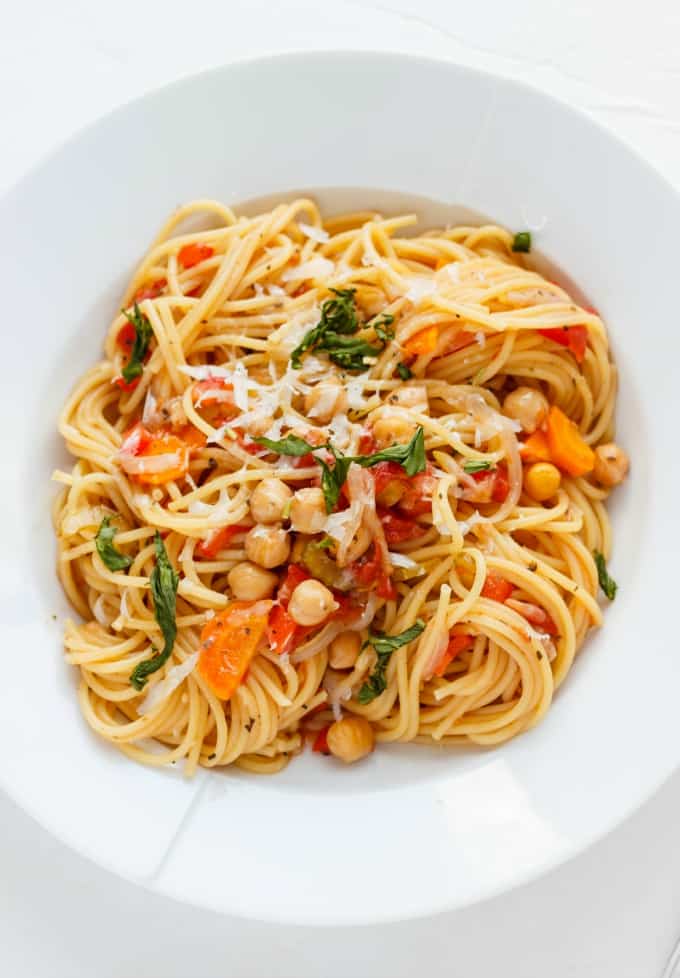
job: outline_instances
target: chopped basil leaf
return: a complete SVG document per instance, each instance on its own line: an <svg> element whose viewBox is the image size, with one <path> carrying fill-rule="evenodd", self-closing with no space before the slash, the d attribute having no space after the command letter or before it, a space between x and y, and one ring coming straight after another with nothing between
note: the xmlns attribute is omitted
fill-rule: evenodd
<svg viewBox="0 0 680 978"><path fill-rule="evenodd" d="M372 645L377 655L377 662L369 678L361 687L358 694L358 701L363 705L368 704L385 690L387 685L386 676L386 670L391 656L394 650L411 642L423 632L425 625L423 621L419 619L410 628L397 635L387 635L382 632L370 633L365 645Z"/></svg>
<svg viewBox="0 0 680 978"><path fill-rule="evenodd" d="M300 344L291 353L291 364L295 369L299 369L301 365L301 357L308 351L315 348L329 330L336 334L353 334L359 329L354 298L356 289L337 290L331 289L336 298L326 300L322 305L320 322L304 336Z"/></svg>
<svg viewBox="0 0 680 978"><path fill-rule="evenodd" d="M128 363L121 371L124 381L129 384L134 379L140 376L143 370L143 364L153 332L152 328L147 317L141 313L135 301L133 312L122 311L128 320L135 328L135 338Z"/></svg>
<svg viewBox="0 0 680 978"><path fill-rule="evenodd" d="M150 575L150 586L154 607L154 614L164 636L164 646L162 651L136 665L130 677L130 682L138 690L143 689L150 675L160 669L172 653L177 632L176 617L176 596L179 580L179 576L174 570L170 562L160 532L155 533L156 564Z"/></svg>
<svg viewBox="0 0 680 978"><path fill-rule="evenodd" d="M532 243L531 238L531 233L528 231L522 231L515 234L513 239L512 248L512 252L521 252L526 253L530 252Z"/></svg>
<svg viewBox="0 0 680 978"><path fill-rule="evenodd" d="M327 353L330 360L348 371L362 371L366 369L365 358L375 358L383 351L385 343L379 347L373 345L364 339L357 337L341 335L328 330L324 335L322 341L317 345L316 349Z"/></svg>
<svg viewBox="0 0 680 978"><path fill-rule="evenodd" d="M252 440L256 443L260 444L272 451L282 455L300 457L306 455L315 450L318 446L314 446L303 439L295 435L290 434L280 440L272 440L265 437L257 437Z"/></svg>
<svg viewBox="0 0 680 978"><path fill-rule="evenodd" d="M361 326L357 316L355 301L355 289L338 290L330 289L336 297L323 302L321 309L321 318L318 324L305 335L299 345L291 353L291 363L294 369L300 369L302 355L313 350L325 352L331 361L349 371L361 371L365 369L365 358L377 357L394 336L394 330L387 329L393 321L392 314L381 314L374 322L368 323L367 327L372 328L380 344L377 347L364 338L356 336Z"/></svg>
<svg viewBox="0 0 680 978"><path fill-rule="evenodd" d="M110 516L105 516L102 521L96 535L95 540L96 549L102 561L108 569L114 572L127 569L132 563L132 557L121 553L114 546L113 542L117 529L110 525Z"/></svg>
<svg viewBox="0 0 680 978"><path fill-rule="evenodd" d="M272 451L280 454L300 457L323 448L332 454L334 461L332 465L315 454L314 459L322 469L321 486L324 495L327 513L333 512L346 479L350 464L354 462L365 468L374 466L383 461L392 461L401 465L407 475L412 476L425 470L426 464L423 427L419 427L408 444L395 445L370 455L362 456L345 456L330 443L319 446L312 445L296 435L289 435L277 442L261 436L252 440L263 445Z"/></svg>
<svg viewBox="0 0 680 978"><path fill-rule="evenodd" d="M594 551L594 558L598 573L598 578L600 587L607 598L611 601L615 599L618 588L617 584L608 572L605 559L602 553L598 551Z"/></svg>
<svg viewBox="0 0 680 978"><path fill-rule="evenodd" d="M474 474L478 472L486 471L492 468L492 463L480 460L468 460L463 465L464 472L468 474Z"/></svg>
<svg viewBox="0 0 680 978"><path fill-rule="evenodd" d="M424 432L422 426L418 428L408 444L397 444L367 456L356 456L353 460L363 467L370 467L384 461L392 461L401 465L407 475L412 476L425 470L426 464L424 441Z"/></svg>
<svg viewBox="0 0 680 978"><path fill-rule="evenodd" d="M316 461L322 467L321 486L325 500L326 510L328 514L332 513L336 505L343 486L346 480L349 467L353 459L343 456L329 445L335 460L332 467L323 460L315 456Z"/></svg>
<svg viewBox="0 0 680 978"><path fill-rule="evenodd" d="M407 380L413 378L413 373L405 363L401 362L396 365L396 371L401 380Z"/></svg>
<svg viewBox="0 0 680 978"><path fill-rule="evenodd" d="M390 341L394 339L395 333L393 329L389 328L394 321L394 315L382 313L374 320L366 324L373 328L375 333L379 340L383 343L383 348Z"/></svg>

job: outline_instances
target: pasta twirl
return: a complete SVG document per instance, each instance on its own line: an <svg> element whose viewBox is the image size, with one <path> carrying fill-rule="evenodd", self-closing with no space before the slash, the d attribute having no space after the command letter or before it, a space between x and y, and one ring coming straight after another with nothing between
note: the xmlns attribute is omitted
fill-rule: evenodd
<svg viewBox="0 0 680 978"><path fill-rule="evenodd" d="M627 471L627 458L612 440L617 376L601 319L526 265L527 239L495 226L446 228L408 235L416 217L361 213L323 219L313 201L302 199L253 217L237 216L218 202L199 201L183 207L168 221L134 274L106 338L104 359L85 374L64 406L58 425L76 464L55 477L63 486L54 508L60 581L81 621L65 626L66 660L80 670L79 703L91 728L135 760L162 766L184 760L185 770L233 764L261 773L280 770L311 736L316 748L353 761L371 751L374 741L499 744L541 721L591 627L602 624L597 581L612 598L616 587L605 571L612 540L604 500Z"/></svg>

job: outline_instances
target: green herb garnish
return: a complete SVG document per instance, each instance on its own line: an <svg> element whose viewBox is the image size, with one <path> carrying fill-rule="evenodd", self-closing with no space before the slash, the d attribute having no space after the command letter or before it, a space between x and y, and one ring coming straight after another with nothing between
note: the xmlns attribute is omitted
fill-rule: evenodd
<svg viewBox="0 0 680 978"><path fill-rule="evenodd" d="M377 655L377 662L369 678L361 687L357 697L360 704L365 705L371 702L386 689L386 670L392 654L394 650L407 644L415 639L423 632L425 625L419 618L410 628L397 635L387 635L381 632L370 633L365 645L372 645Z"/></svg>
<svg viewBox="0 0 680 978"><path fill-rule="evenodd" d="M488 461L478 460L468 460L463 465L464 472L468 474L473 474L491 469L493 464Z"/></svg>
<svg viewBox="0 0 680 978"><path fill-rule="evenodd" d="M333 458L333 465L314 454L314 459L322 469L321 486L325 500L327 513L333 512L346 479L350 464L354 462L364 468L371 467L385 461L397 462L405 471L407 475L412 476L425 470L426 464L423 427L419 427L408 444L397 444L367 456L345 456L330 443L319 446L312 445L296 435L289 435L277 442L260 436L252 440L279 454L299 457L324 449L328 450Z"/></svg>
<svg viewBox="0 0 680 978"><path fill-rule="evenodd" d="M102 521L95 537L95 543L97 551L102 561L108 569L114 572L127 569L132 563L132 559L130 556L120 553L115 547L113 543L114 538L117 532L116 528L110 525L110 516L105 516Z"/></svg>
<svg viewBox="0 0 680 978"><path fill-rule="evenodd" d="M357 316L355 301L355 289L347 289L343 290L331 289L335 297L324 301L321 308L321 319L315 327L306 333L301 342L291 353L291 363L294 369L300 369L303 354L314 350L325 352L331 361L349 371L362 371L365 366L365 358L378 356L390 340L394 338L394 331L388 328L394 320L390 314L382 314L373 322L365 325L373 330L381 346L376 346L364 338L356 336L361 326Z"/></svg>
<svg viewBox="0 0 680 978"><path fill-rule="evenodd" d="M154 333L147 317L141 313L136 302L132 313L121 310L128 320L135 327L135 338L130 355L129 361L121 371L122 377L127 384L142 374L143 368L143 360L147 353L150 340Z"/></svg>
<svg viewBox="0 0 680 978"><path fill-rule="evenodd" d="M522 231L515 234L513 239L512 248L512 252L521 252L526 253L530 252L532 243L531 238L531 233L528 231Z"/></svg>
<svg viewBox="0 0 680 978"><path fill-rule="evenodd" d="M356 289L337 290L331 289L336 298L326 300L322 305L320 322L304 336L300 344L291 353L291 364L296 369L300 368L302 355L316 346L322 339L328 330L335 334L354 334L359 328L354 298Z"/></svg>
<svg viewBox="0 0 680 978"><path fill-rule="evenodd" d="M394 315L382 313L378 316L376 320L372 321L367 324L369 327L373 328L375 333L379 340L383 343L383 348L390 341L394 339L395 333L393 329L389 328L394 321Z"/></svg>
<svg viewBox="0 0 680 978"><path fill-rule="evenodd" d="M384 461L392 461L401 465L407 475L412 476L425 470L426 462L423 429L420 425L408 444L398 444L366 456L355 457L351 460L364 467L370 467Z"/></svg>
<svg viewBox="0 0 680 978"><path fill-rule="evenodd" d="M322 446L314 446L302 438L292 434L290 434L280 440L272 440L265 437L257 437L252 440L256 443L260 444L272 451L281 455L297 457L302 457Z"/></svg>
<svg viewBox="0 0 680 978"><path fill-rule="evenodd" d="M324 495L327 514L332 513L337 503L341 491L346 479L350 464L356 459L344 456L330 445L328 447L334 458L334 463L331 467L327 462L315 456L315 459L322 469L321 486Z"/></svg>
<svg viewBox="0 0 680 978"><path fill-rule="evenodd" d="M405 381L412 378L413 374L410 368L405 363L401 362L396 365L396 371L398 375L401 379Z"/></svg>
<svg viewBox="0 0 680 978"><path fill-rule="evenodd" d="M138 690L142 690L146 684L148 676L160 669L172 653L177 632L176 617L176 596L179 580L179 576L174 570L170 562L160 532L155 533L156 564L150 575L150 585L156 620L160 627L164 638L164 647L160 652L138 664L130 675L130 682Z"/></svg>
<svg viewBox="0 0 680 978"><path fill-rule="evenodd" d="M602 553L598 551L594 551L594 558L598 573L598 578L600 587L605 595L610 601L614 600L619 586L609 574L607 568L605 559Z"/></svg>

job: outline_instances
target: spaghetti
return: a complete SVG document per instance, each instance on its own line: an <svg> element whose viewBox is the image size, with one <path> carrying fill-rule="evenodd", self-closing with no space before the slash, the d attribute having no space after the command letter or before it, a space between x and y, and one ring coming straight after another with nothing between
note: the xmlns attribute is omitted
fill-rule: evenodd
<svg viewBox="0 0 680 978"><path fill-rule="evenodd" d="M611 540L604 499L627 471L627 458L612 440L616 376L601 318L525 265L530 236L492 226L447 228L406 236L416 217L361 212L323 220L312 200L296 200L254 217L237 216L217 202L198 201L181 208L166 224L135 273L107 335L104 358L78 382L58 422L76 465L54 476L64 487L54 506L61 583L81 621L65 625L66 660L80 670L78 700L91 729L134 759L157 766L183 761L186 771L233 764L258 772L278 771L312 738L315 748L351 762L370 752L375 741L499 744L532 727L545 715L589 629L602 623L597 580L611 599L616 587L605 571Z"/></svg>

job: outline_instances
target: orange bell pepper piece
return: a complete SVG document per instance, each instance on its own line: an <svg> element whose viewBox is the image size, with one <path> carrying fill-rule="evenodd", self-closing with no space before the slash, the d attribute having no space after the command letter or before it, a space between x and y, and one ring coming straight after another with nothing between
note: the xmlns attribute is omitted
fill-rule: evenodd
<svg viewBox="0 0 680 978"><path fill-rule="evenodd" d="M585 475L594 468L595 460L595 453L584 440L575 424L556 406L551 406L546 423L546 437L551 459L558 467L570 475L575 476Z"/></svg>
<svg viewBox="0 0 680 978"><path fill-rule="evenodd" d="M553 461L548 444L547 437L543 431L538 430L527 438L525 442L520 445L520 450L523 461L530 462L536 462L538 461L549 462Z"/></svg>
<svg viewBox="0 0 680 978"><path fill-rule="evenodd" d="M272 600L252 602L234 601L208 621L202 630L198 668L199 673L221 700L229 700L242 680L265 632Z"/></svg>
<svg viewBox="0 0 680 978"><path fill-rule="evenodd" d="M432 325L416 333L407 339L403 345L403 349L407 356L416 356L432 354L436 348L439 336L439 329L437 325Z"/></svg>
<svg viewBox="0 0 680 978"><path fill-rule="evenodd" d="M143 457L157 456L167 454L177 454L177 464L157 472L137 473L134 477L138 482L150 485L162 485L169 481L183 478L188 469L188 459L189 453L187 444L177 436L165 433L153 436L149 444L140 454Z"/></svg>

